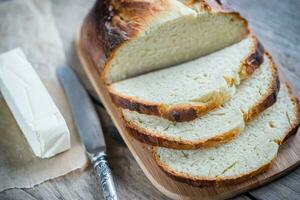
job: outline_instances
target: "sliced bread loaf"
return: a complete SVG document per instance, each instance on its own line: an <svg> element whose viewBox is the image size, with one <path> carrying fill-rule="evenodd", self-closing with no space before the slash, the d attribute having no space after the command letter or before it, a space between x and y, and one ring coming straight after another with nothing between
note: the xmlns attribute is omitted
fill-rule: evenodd
<svg viewBox="0 0 300 200"><path fill-rule="evenodd" d="M269 108L248 124L243 132L235 139L225 144L219 146L206 149L192 150L177 150L160 147L155 147L152 149L156 160L159 166L170 176L182 181L195 185L217 185L238 183L239 182L252 177L268 169L275 158L277 154L280 144L284 141L287 136L298 128L300 121L300 109L298 100L292 96L291 92L287 86L281 86L277 101L273 106Z"/></svg>
<svg viewBox="0 0 300 200"><path fill-rule="evenodd" d="M206 4L199 7L200 12L176 0L98 0L83 24L81 35L81 45L89 58L97 67L101 76L106 83L111 83L159 69L187 61L210 53L236 43L248 36L249 31L247 25L247 21L241 17L238 13L225 11L221 10L217 1L213 4ZM203 5L205 1L201 1Z"/></svg>
<svg viewBox="0 0 300 200"><path fill-rule="evenodd" d="M258 70L248 79L242 82L238 88L236 94L226 103L220 108L218 108L201 117L189 122L173 122L160 117L142 114L132 111L123 109L122 111L123 119L130 133L136 138L151 145L155 145L178 149L194 149L202 147L214 146L232 139L240 133L244 127L245 122L250 121L256 114L261 112L270 106L275 102L279 87L279 83L277 74L277 70L272 60L272 58L266 55L264 59L264 62Z"/></svg>
<svg viewBox="0 0 300 200"><path fill-rule="evenodd" d="M252 72L263 61L263 56L256 38L252 37L248 37L240 42L216 52L200 58L178 65L115 83L109 86L109 92L114 103L118 106L145 114L156 115L174 121L190 121L221 105L225 102L230 99L235 90L235 86L239 84L245 69Z"/></svg>

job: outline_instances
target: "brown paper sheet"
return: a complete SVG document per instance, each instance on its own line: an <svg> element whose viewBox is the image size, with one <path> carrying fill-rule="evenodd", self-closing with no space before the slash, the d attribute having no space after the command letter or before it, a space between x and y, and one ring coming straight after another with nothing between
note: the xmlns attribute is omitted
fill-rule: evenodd
<svg viewBox="0 0 300 200"><path fill-rule="evenodd" d="M53 178L67 174L67 173L85 166L87 162L87 158L81 145L73 123L67 101L62 89L57 79L55 71L56 67L65 62L65 58L61 41L51 13L51 4L46 0L13 0L9 1L0 1L0 53L4 52L17 47L21 47L44 83L53 99L63 115L68 125L71 136L71 149L52 158L48 159L42 159L35 157L20 130L7 106L3 98L0 95L0 191L12 188L28 188ZM41 109L43 104L41 101Z"/></svg>

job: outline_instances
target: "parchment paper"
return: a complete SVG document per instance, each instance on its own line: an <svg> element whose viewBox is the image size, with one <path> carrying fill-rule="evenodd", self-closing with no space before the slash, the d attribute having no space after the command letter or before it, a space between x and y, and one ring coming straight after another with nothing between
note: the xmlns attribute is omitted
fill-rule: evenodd
<svg viewBox="0 0 300 200"><path fill-rule="evenodd" d="M4 52L17 47L21 47L29 60L32 63L64 117L68 125L71 136L71 149L52 158L48 159L42 159L35 157L25 139L8 108L3 98L0 95L0 191L11 188L28 188L52 178L60 176L76 169L83 168L87 162L87 158L81 145L73 123L67 101L62 89L56 77L55 69L61 64L65 63L65 58L61 41L58 34L51 12L50 3L46 0L11 0L9 1L0 1L0 53ZM41 109L44 103L41 102Z"/></svg>

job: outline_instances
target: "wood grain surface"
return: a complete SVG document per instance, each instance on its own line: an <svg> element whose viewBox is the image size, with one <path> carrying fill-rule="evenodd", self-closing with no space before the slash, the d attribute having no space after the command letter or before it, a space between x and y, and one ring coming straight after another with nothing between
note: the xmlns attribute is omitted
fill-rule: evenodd
<svg viewBox="0 0 300 200"><path fill-rule="evenodd" d="M241 12L250 22L251 27L265 46L273 55L276 62L289 71L289 77L293 79L294 84L300 92L300 33L300 0L287 0L283 1L277 0L227 0L226 2ZM109 160L116 180L118 192L123 199L168 199L157 190L151 184L140 169L127 148L110 137L110 133L115 131L111 122L103 108L99 108L100 114L106 134L109 148ZM28 200L39 199L83 199L88 200L101 199L101 195L96 183L94 175L91 169L83 172L77 171L56 179L46 182L31 189L12 189L0 193L0 199L23 199ZM53 15L56 20L57 25L64 43L65 52L69 63L75 68L80 66L76 57L72 43L76 27L80 24L83 17L92 5L94 0L52 0ZM235 198L237 200L242 200L259 199L263 200L280 199L300 199L300 167L286 176L265 186Z"/></svg>

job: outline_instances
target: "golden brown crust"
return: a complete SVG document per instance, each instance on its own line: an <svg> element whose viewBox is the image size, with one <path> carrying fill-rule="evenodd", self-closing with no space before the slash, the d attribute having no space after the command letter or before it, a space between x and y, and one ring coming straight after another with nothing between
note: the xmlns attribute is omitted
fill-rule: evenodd
<svg viewBox="0 0 300 200"><path fill-rule="evenodd" d="M253 46L252 50L244 60L242 63L242 68L240 74L241 79L243 79L247 78L252 75L255 71L255 70L259 68L259 67L263 62L264 48L262 44L258 41L258 39L253 36L254 43Z"/></svg>
<svg viewBox="0 0 300 200"><path fill-rule="evenodd" d="M210 12L215 11L222 11L223 9L221 2L216 0L187 0L183 3L187 6L190 7L194 7L202 11Z"/></svg>
<svg viewBox="0 0 300 200"><path fill-rule="evenodd" d="M244 181L264 172L270 168L275 158L270 162L246 174L242 174L237 176L227 177L228 178L220 177L213 178L207 177L198 177L189 175L189 174L177 172L162 162L159 157L155 152L157 147L151 147L150 151L151 151L158 165L166 174L175 179L195 186L216 185L221 185L236 184ZM295 96L294 96L292 91L289 85L286 83L287 89L288 87L289 94L295 106L296 110L296 119L290 124L290 128L286 132L285 136L283 137L281 141L277 141L280 146L288 137L289 136L297 131L300 125L300 106L299 99Z"/></svg>
<svg viewBox="0 0 300 200"><path fill-rule="evenodd" d="M201 116L209 111L221 106L225 101L223 95L214 95L214 98L204 104L200 104L196 105L195 103L191 104L178 104L173 106L169 106L162 104L144 101L139 99L131 98L133 97L128 97L113 91L111 87L108 87L109 95L110 93L111 98L115 105L122 108L127 109L141 113L145 114L152 115L160 116L171 121L175 121L179 122L190 121L197 118L197 117Z"/></svg>
<svg viewBox="0 0 300 200"><path fill-rule="evenodd" d="M220 94L215 94L213 98L203 104L204 103L198 104L195 103L191 104L178 104L170 106L161 103L157 103L145 101L137 98L129 97L114 91L111 86L108 86L108 89L113 102L119 107L130 110L138 112L143 114L154 115L162 117L171 121L184 122L193 120L203 115L212 110L221 106L227 99ZM253 45L252 49L246 57L241 63L241 70L240 74L241 78L246 78L250 76L260 65L263 61L263 56L264 52L263 48L253 35Z"/></svg>
<svg viewBox="0 0 300 200"><path fill-rule="evenodd" d="M277 67L276 66L271 56L267 51L265 54L268 58L269 58L271 66L272 74L272 78L270 86L268 90L267 95L264 95L255 106L252 106L247 113L244 113L244 120L247 122L251 121L255 116L263 111L275 103L277 98L278 93L280 88L280 84Z"/></svg>
<svg viewBox="0 0 300 200"><path fill-rule="evenodd" d="M96 66L101 78L106 82L105 75L108 70L107 68L110 62L113 58L117 50L128 41L133 38L148 25L152 17L158 12L168 9L170 4L168 0L153 1L139 0L97 0L94 6L85 19L81 29L81 43L83 50L89 58L88 59Z"/></svg>
<svg viewBox="0 0 300 200"><path fill-rule="evenodd" d="M145 0L97 0L94 6L85 19L81 31L81 41L83 49L91 62L96 66L101 78L106 82L106 76L110 63L115 56L117 51L127 42L136 37L150 22L155 15L161 11L169 9L170 5L170 1L168 0L153 1ZM244 25L247 35L249 32L247 21L236 12L228 12L221 9L222 7L214 0L207 0L202 2L207 12L214 12L219 15L228 15L232 16L232 20L240 20Z"/></svg>
<svg viewBox="0 0 300 200"><path fill-rule="evenodd" d="M291 87L287 82L286 85L292 101L294 104L296 108L296 119L291 125L290 123L290 128L285 135L281 141L277 141L279 145L280 145L286 141L290 135L291 135L298 132L297 131L300 125L300 106L299 99L295 96Z"/></svg>
<svg viewBox="0 0 300 200"><path fill-rule="evenodd" d="M99 25L94 27L97 29L97 33L103 37L102 44L105 50L106 55L110 54L116 48L125 41L130 39L137 35L150 21L152 16L156 13L169 8L169 1L167 0L154 1L138 0L98 0L95 5L95 9L94 16L98 24Z"/></svg>
<svg viewBox="0 0 300 200"><path fill-rule="evenodd" d="M225 133L223 133L207 139L194 140L194 141L180 139L164 136L159 135L154 133L150 133L139 127L127 121L126 121L123 116L123 121L129 133L136 139L142 142L155 146L160 146L169 148L186 150L204 148L212 147L229 141L236 137L240 133L242 128L240 127L235 128Z"/></svg>

